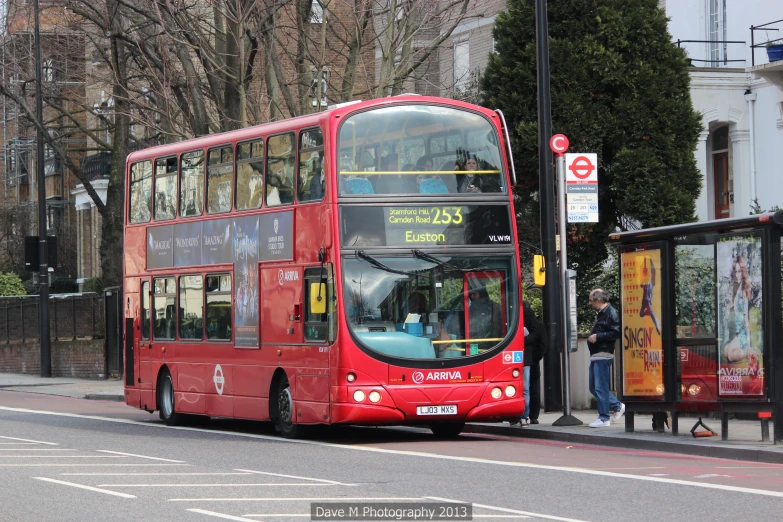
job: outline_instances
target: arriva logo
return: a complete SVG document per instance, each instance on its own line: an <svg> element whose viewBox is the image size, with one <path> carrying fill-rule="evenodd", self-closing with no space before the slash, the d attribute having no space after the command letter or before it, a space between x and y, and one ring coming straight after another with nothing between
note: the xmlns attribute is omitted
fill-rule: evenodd
<svg viewBox="0 0 783 522"><path fill-rule="evenodd" d="M461 371L431 371L426 373L426 376L423 372L417 371L412 374L412 379L414 383L419 384L429 381L462 380Z"/></svg>
<svg viewBox="0 0 783 522"><path fill-rule="evenodd" d="M285 271L285 272L281 269L278 273L278 281L281 286L285 283L283 282L299 281L299 275L298 271Z"/></svg>

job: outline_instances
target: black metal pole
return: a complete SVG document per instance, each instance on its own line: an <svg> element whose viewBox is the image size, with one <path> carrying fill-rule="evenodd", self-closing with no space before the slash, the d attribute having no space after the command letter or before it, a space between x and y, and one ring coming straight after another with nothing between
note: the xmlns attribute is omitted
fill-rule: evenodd
<svg viewBox="0 0 783 522"><path fill-rule="evenodd" d="M547 270L546 284L543 289L543 318L549 337L549 350L544 359L545 411L562 410L562 400L560 358L561 351L560 318L561 311L560 290L557 263L555 217L555 181L553 171L553 156L548 146L552 134L550 80L548 41L547 0L536 0L536 32L539 152L539 195L541 215L541 226L542 244Z"/></svg>
<svg viewBox="0 0 783 522"><path fill-rule="evenodd" d="M39 23L39 0L34 0L34 37L35 71L36 111L38 121L36 137L37 147L36 170L36 176L38 184L38 221L39 243L39 279L40 291L39 295L40 317L40 348L41 366L40 371L41 377L51 377L51 360L48 304L49 292L46 218L46 191L44 175L44 139L42 130L43 124L42 83L42 70Z"/></svg>

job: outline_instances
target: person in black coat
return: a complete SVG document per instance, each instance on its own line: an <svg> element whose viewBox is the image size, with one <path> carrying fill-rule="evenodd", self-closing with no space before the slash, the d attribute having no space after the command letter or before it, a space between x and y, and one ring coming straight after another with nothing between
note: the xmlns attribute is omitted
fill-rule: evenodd
<svg viewBox="0 0 783 522"><path fill-rule="evenodd" d="M525 410L520 420L512 423L525 427L531 423L538 424L538 418L540 411L540 362L547 350L547 335L543 324L536 316L528 301L523 301L523 318L525 330L524 359L524 388Z"/></svg>

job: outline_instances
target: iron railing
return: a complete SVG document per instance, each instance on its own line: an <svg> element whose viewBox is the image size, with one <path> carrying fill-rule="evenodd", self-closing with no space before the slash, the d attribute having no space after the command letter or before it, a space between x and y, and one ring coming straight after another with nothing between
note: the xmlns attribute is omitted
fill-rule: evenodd
<svg viewBox="0 0 783 522"><path fill-rule="evenodd" d="M707 67L712 66L715 64L721 65L719 64L727 65L730 63L746 62L746 59L738 59L728 60L728 52L725 52L723 59L713 60L704 60L688 57L689 65L695 67L694 62L698 62L706 64ZM722 44L740 44L745 45L746 41L705 40L683 40L677 39L677 45L679 49L683 46L680 44L691 43Z"/></svg>
<svg viewBox="0 0 783 522"><path fill-rule="evenodd" d="M755 66L755 49L758 48L765 47L769 44L778 42L783 44L783 38L779 38L774 40L769 40L762 44L755 44L755 31L779 31L779 28L765 28L768 26L776 24L783 22L783 19L756 26L750 26L751 36L751 46L752 66Z"/></svg>
<svg viewBox="0 0 783 522"><path fill-rule="evenodd" d="M94 293L85 293L81 294L55 294L50 296L50 340L73 340L105 337L104 302L102 295ZM0 343L6 343L40 339L39 324L39 295L0 297Z"/></svg>

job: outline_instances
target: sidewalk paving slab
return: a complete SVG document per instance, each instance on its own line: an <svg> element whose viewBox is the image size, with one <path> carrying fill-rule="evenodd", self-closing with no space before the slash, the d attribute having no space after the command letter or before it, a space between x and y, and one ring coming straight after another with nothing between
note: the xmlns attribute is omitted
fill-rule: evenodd
<svg viewBox="0 0 783 522"><path fill-rule="evenodd" d="M120 402L124 401L124 383L122 379L91 380L66 377L43 377L27 374L0 373L0 390L21 391L25 392L77 398Z"/></svg>

